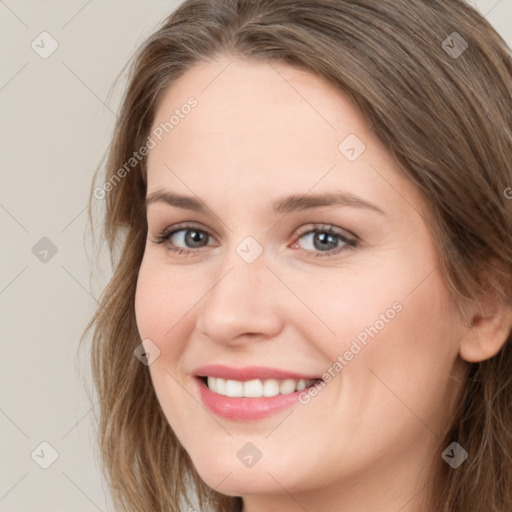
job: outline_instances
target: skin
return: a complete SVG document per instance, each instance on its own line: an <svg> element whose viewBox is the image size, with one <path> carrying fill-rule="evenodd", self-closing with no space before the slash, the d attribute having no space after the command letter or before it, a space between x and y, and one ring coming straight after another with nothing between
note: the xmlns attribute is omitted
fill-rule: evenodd
<svg viewBox="0 0 512 512"><path fill-rule="evenodd" d="M459 354L470 333L437 267L438 251L428 231L426 203L348 97L318 76L283 64L246 62L224 57L194 66L168 89L156 113L155 128L193 95L199 103L148 155L148 195L161 189L199 198L211 210L204 214L158 202L148 205L148 239L138 278L135 310L141 339L150 339L160 350L160 355L149 367L154 389L167 419L204 481L221 493L244 497L244 512L276 511L411 512L428 511L423 501L432 456L444 464L436 450L462 387L467 364ZM344 353L361 331L375 323L396 302L403 308L307 405L298 404L263 420L243 422L215 417L203 407L191 376L197 367L212 363L241 367L256 364L321 376ZM383 214L366 208L337 205L281 214L272 212L273 201L288 195L326 193L335 190L347 191L383 210ZM164 244L154 244L160 232L187 220L208 234L201 247L186 245L183 230ZM352 249L337 238L326 250L313 242L315 224L332 226L360 242ZM365 143L366 150L352 163L337 148L350 133ZM253 236L264 252L250 265L235 250L247 236ZM251 469L244 466L236 454L247 442L254 443L263 456ZM321 256L337 242L344 249L331 256ZM171 244L192 251L187 255L170 252Z"/></svg>

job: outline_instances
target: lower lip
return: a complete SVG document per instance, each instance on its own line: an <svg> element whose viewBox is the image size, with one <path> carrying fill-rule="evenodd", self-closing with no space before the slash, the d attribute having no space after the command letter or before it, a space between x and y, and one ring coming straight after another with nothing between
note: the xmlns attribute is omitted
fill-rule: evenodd
<svg viewBox="0 0 512 512"><path fill-rule="evenodd" d="M255 398L245 397L229 397L215 393L208 388L206 384L201 378L196 378L199 388L199 392L203 403L211 412L223 418L242 421L247 420L255 420L267 417L284 409L298 403L298 395L303 391L298 391L288 394L281 394L271 397L259 397Z"/></svg>

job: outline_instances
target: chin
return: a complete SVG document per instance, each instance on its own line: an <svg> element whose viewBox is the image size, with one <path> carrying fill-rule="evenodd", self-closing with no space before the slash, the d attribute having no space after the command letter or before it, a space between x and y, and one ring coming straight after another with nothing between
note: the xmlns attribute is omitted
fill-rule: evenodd
<svg viewBox="0 0 512 512"><path fill-rule="evenodd" d="M229 475L229 471L221 475L219 472L204 474L198 471L201 478L208 486L225 495L233 496L261 495L278 493L282 492L282 487L267 473L263 470L254 473L252 469L232 471Z"/></svg>
<svg viewBox="0 0 512 512"><path fill-rule="evenodd" d="M194 468L202 480L210 487L223 494L230 496L239 496L257 494L270 494L282 492L282 488L271 475L275 476L281 474L281 469L278 467L273 468L271 462L267 460L265 464L261 458L253 467L245 467L238 459L234 453L233 459L225 457L219 460L215 455L205 456L203 451L202 455L198 454L198 461L193 460ZM289 485L293 486L293 482L286 482L280 477L276 479L283 485Z"/></svg>

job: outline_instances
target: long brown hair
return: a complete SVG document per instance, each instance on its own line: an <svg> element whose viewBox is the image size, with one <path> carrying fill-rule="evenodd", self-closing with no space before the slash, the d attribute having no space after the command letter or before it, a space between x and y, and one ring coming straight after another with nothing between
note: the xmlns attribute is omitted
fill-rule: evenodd
<svg viewBox="0 0 512 512"><path fill-rule="evenodd" d="M199 505L217 511L240 510L241 498L223 496L204 484L166 420L155 395L147 368L132 354L140 341L134 314L134 301L138 270L142 261L147 233L144 204L146 192L146 158L126 163L146 143L158 105L166 88L195 64L222 55L258 61L281 61L325 77L353 99L402 168L401 172L419 188L430 208L429 228L440 250L442 273L463 314L467 304L482 294L481 272L492 271L489 286L507 303L512 300L508 283L512 277L512 88L512 60L509 46L474 8L460 0L186 0L138 50L129 69L128 83L103 172L98 170L103 186L90 191L89 220L93 224L93 208L104 196L105 214L103 229L115 271L83 336L92 329L92 370L99 401L97 424L102 467L116 505L129 512L176 511L189 506L187 488L199 498ZM434 457L429 497L431 509L441 512L511 512L512 503L512 342L511 335L496 357L471 365L464 392L451 426ZM442 461L440 452L455 440L471 455L456 471ZM501 263L499 274L491 261Z"/></svg>

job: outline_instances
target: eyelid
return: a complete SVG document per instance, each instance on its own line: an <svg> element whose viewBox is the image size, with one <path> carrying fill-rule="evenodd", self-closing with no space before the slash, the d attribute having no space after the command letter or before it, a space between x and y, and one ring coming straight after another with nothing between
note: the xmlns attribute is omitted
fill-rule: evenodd
<svg viewBox="0 0 512 512"><path fill-rule="evenodd" d="M335 233L340 236L356 240L359 238L355 234L345 229L326 223L316 223L312 222L297 229L297 237L301 237L303 235L312 231L320 231L324 230Z"/></svg>
<svg viewBox="0 0 512 512"><path fill-rule="evenodd" d="M316 251L304 249L300 249L301 252L313 255L313 257L323 257L327 258L336 256L340 253L348 250L353 249L359 245L360 241L359 237L348 231L332 224L317 222L312 222L299 228L291 245L296 244L299 239L308 234L318 232L325 232L336 236L342 241L344 245L327 251ZM158 240L152 240L156 244L165 244L176 232L191 230L195 229L204 233L210 238L216 238L210 231L211 230L196 222L189 222L185 222L174 225L160 232L158 236ZM173 253L185 254L184 256L201 254L209 245L198 248L183 248L175 246L166 248Z"/></svg>
<svg viewBox="0 0 512 512"><path fill-rule="evenodd" d="M296 229L297 234L296 236L301 236L313 230L319 230L324 229L339 232L338 234L342 234L350 238L357 239L359 238L353 233L343 228L338 227L328 223L316 222L311 222ZM176 224L162 230L159 234L170 234L185 229L198 229L216 237L217 235L214 231L199 223L184 221L185 222Z"/></svg>
<svg viewBox="0 0 512 512"><path fill-rule="evenodd" d="M152 242L159 244L163 243L176 233L180 231L192 230L195 229L202 232L206 233L210 238L215 238L217 234L212 234L212 230L199 223L193 222L186 222L176 224L164 229L157 234L157 238L160 239ZM163 242L161 239L165 237L167 239Z"/></svg>

